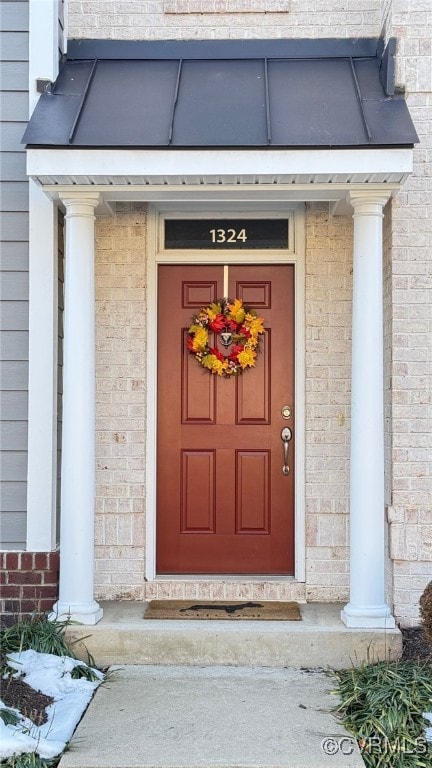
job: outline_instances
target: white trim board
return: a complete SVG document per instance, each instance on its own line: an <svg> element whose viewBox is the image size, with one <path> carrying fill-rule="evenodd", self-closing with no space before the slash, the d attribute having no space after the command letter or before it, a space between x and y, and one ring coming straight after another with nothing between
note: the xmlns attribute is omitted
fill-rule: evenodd
<svg viewBox="0 0 432 768"><path fill-rule="evenodd" d="M31 0L29 4L29 114L33 112L40 95L36 89L36 82L38 78L45 79L54 82L58 74L59 68L58 23L58 0Z"/></svg>
<svg viewBox="0 0 432 768"><path fill-rule="evenodd" d="M245 252L221 251L211 253L199 251L175 251L159 249L161 225L160 221L169 210L169 215L196 217L209 216L208 209L178 203L176 209L152 206L148 209L146 250L147 256L147 422L146 449L146 515L145 576L148 582L160 577L156 573L156 459L157 419L157 272L159 264L223 264L246 263ZM296 402L295 417L295 463L296 467L295 498L295 579L299 582L305 582L305 233L305 213L303 205L286 205L285 213L279 212L272 217L286 216L293 222L291 248L284 251L254 251L247 254L247 264L295 264L295 381ZM272 218L271 208L263 207L248 216ZM231 205L228 211L221 206L217 213L219 217L236 215L237 209ZM257 577L253 575L242 576L244 581L256 581ZM196 580L202 580L206 575L199 575ZM292 581L292 575L284 577Z"/></svg>
<svg viewBox="0 0 432 768"><path fill-rule="evenodd" d="M141 176L141 183L170 184L271 183L325 183L329 182L354 183L402 183L413 167L413 149L312 149L308 150L276 149L266 150L258 149L193 149L189 150L177 149L110 149L27 149L27 173L43 184L110 184L117 183L125 186L136 183Z"/></svg>
<svg viewBox="0 0 432 768"><path fill-rule="evenodd" d="M27 518L26 549L32 551L50 551L56 548L57 422L57 387L58 303L57 268L58 264L57 221L58 214L56 205L44 195L40 188L30 181L29 216L30 225L29 230L29 390L28 433Z"/></svg>

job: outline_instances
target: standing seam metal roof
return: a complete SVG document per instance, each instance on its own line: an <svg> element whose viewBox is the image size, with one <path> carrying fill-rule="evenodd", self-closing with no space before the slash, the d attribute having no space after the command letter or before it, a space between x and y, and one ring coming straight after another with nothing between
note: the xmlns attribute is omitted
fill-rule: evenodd
<svg viewBox="0 0 432 768"><path fill-rule="evenodd" d="M149 147L231 147L236 148L412 146L418 140L404 97L394 93L393 59L395 40L391 39L385 51L381 39L340 40L174 41L149 42L137 41L71 41L57 80L40 98L22 141L30 146L62 147Z"/></svg>

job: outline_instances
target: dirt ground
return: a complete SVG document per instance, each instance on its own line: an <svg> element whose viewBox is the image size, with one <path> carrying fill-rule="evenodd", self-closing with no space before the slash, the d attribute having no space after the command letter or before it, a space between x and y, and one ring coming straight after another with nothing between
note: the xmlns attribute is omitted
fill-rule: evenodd
<svg viewBox="0 0 432 768"><path fill-rule="evenodd" d="M403 640L403 647L402 660L422 660L431 664L432 664L432 645L428 643L421 628L417 627L418 628L401 629Z"/></svg>
<svg viewBox="0 0 432 768"><path fill-rule="evenodd" d="M39 726L43 724L47 721L46 708L53 703L54 699L40 692L36 691L24 682L23 680L10 677L0 681L0 698L7 708L17 709L26 717L32 721L35 725Z"/></svg>

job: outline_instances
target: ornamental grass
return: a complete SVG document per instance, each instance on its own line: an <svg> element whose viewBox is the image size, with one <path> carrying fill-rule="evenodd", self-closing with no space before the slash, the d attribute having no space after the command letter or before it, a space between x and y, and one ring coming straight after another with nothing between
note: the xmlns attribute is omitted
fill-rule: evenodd
<svg viewBox="0 0 432 768"><path fill-rule="evenodd" d="M370 768L432 768L432 744L425 739L426 721L422 714L432 711L432 668L429 664L416 661L384 662L356 667L334 673L338 680L338 688L335 692L341 699L340 703L333 711L348 731L357 739L365 765Z"/></svg>

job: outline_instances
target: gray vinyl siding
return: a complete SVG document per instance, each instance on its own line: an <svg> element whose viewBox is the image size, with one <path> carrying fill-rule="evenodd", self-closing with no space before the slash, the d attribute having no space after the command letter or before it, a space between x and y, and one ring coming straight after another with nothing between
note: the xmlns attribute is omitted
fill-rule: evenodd
<svg viewBox="0 0 432 768"><path fill-rule="evenodd" d="M14 31L15 32L28 32L28 13L22 9L22 5L28 5L27 0L2 0L1 7L1 28L2 32Z"/></svg>
<svg viewBox="0 0 432 768"><path fill-rule="evenodd" d="M0 181L6 182L14 175L21 176L25 174L26 168L26 159L24 153L11 151L9 152L4 151L2 154L2 163L0 167Z"/></svg>
<svg viewBox="0 0 432 768"><path fill-rule="evenodd" d="M28 184L25 172L25 151L21 141L28 117L28 2L23 0L0 3L0 87L1 109L0 136L1 155L0 160L0 229L1 245L0 268L0 361L0 416L1 422L0 451L0 496L1 508L0 547L4 549L25 549L26 539L28 373Z"/></svg>
<svg viewBox="0 0 432 768"><path fill-rule="evenodd" d="M25 61L2 61L0 64L0 82L2 86L2 90L6 92L18 88L22 91L26 90L28 83L28 63Z"/></svg>

